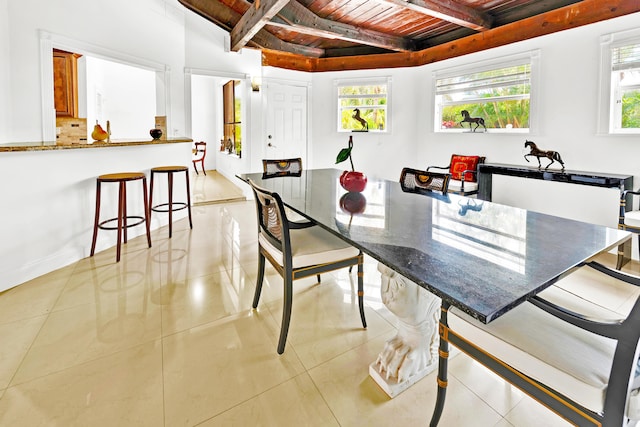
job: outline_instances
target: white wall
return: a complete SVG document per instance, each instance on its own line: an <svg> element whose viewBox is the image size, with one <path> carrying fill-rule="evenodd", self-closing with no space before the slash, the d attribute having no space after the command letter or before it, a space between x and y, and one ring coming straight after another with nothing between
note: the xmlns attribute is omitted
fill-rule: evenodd
<svg viewBox="0 0 640 427"><path fill-rule="evenodd" d="M147 62L165 65L169 74L167 96L170 102L168 136L186 136L185 68L192 67L210 73L221 71L248 74L260 72L260 52L226 53L223 48L224 32L186 9L174 0L49 0L0 1L0 53L4 53L0 68L0 126L0 143L11 142L40 141L42 137L42 93L40 85L40 30ZM88 255L93 221L95 178L98 174L130 170L148 171L150 167L169 163L182 163L191 167L190 144L169 144L155 147L123 147L45 152L0 152L0 180L3 184L0 212L0 291L66 265ZM114 233L104 233L98 244L98 251L115 243ZM227 168L231 176L245 168L243 159L237 159ZM152 223L154 228L162 225L156 217ZM112 128L117 129L118 123L112 120ZM152 117L146 129L154 125Z"/></svg>
<svg viewBox="0 0 640 427"><path fill-rule="evenodd" d="M8 7L8 0L0 0L0 58L10 58L9 22ZM4 60L0 62L0 99L8 99L10 95L10 61ZM11 114L7 104L0 102L0 142L8 138Z"/></svg>
<svg viewBox="0 0 640 427"><path fill-rule="evenodd" d="M111 139L128 139L132 138L145 139L150 137L149 130L155 127L155 118L157 114L156 101L156 75L154 71L93 57L86 57L86 85L87 91L86 114L89 138L97 120L106 131L106 124L109 120L111 127Z"/></svg>
<svg viewBox="0 0 640 427"><path fill-rule="evenodd" d="M142 171L148 175L151 167L169 164L190 164L191 152L189 142L148 146L121 147L116 144L112 147L45 151L35 151L0 153L0 180L3 184L3 201L0 205L0 273L0 292L4 290L88 256L90 251L95 204L95 177L101 174L123 171ZM102 196L101 219L116 217L117 195L116 186L106 184ZM128 184L127 195L131 202L128 206L130 216L143 214L141 187L137 182ZM99 231L96 252L115 245L116 239L115 232ZM154 204L166 202L166 181L161 180L157 185L158 191L154 190ZM153 214L151 224L153 229L167 224L169 216ZM185 188L179 184L181 177L176 177L175 200L185 200ZM130 239L144 232L144 226L129 229ZM174 218L178 219L187 215L185 210L177 212ZM136 206L134 200L141 201Z"/></svg>
<svg viewBox="0 0 640 427"><path fill-rule="evenodd" d="M216 169L216 151L218 148L218 135L221 124L220 102L221 96L221 89L219 85L218 78L210 76L192 75L191 82L192 132L191 137L196 141L203 141L207 142L207 154L204 161L205 166L205 170L209 170Z"/></svg>
<svg viewBox="0 0 640 427"><path fill-rule="evenodd" d="M423 168L427 165L416 161L416 152L419 146L419 141L425 139L427 117L419 108L420 101L426 94L427 81L420 68L400 68L383 70L317 73L313 75L312 82L313 99L312 116L312 134L313 142L310 154L310 168L334 167L341 168L346 165L335 165L336 157L341 148L347 147L349 136L353 136L354 146L352 153L354 168L367 174L395 180L399 179L401 168L411 162ZM391 131L387 133L338 133L336 121L337 114L336 89L333 82L337 79L354 79L373 76L378 77L391 76L390 123Z"/></svg>
<svg viewBox="0 0 640 427"><path fill-rule="evenodd" d="M397 180L403 166L423 168L429 165L446 165L452 153L485 155L488 162L525 165L523 146L525 139L532 139L540 148L560 151L568 169L635 175L635 187L640 187L640 170L636 160L640 155L640 135L596 135L598 104L600 35L639 27L640 13L631 15L449 60L414 68L326 73L313 74L313 167L332 167L339 148L346 145L347 137L334 131L336 113L332 83L334 79L379 76L392 76L391 130L389 134L354 134L354 166L369 174ZM438 70L532 50L540 49L542 75L540 80L538 132L527 135L479 133L442 134L432 132L433 104L432 73ZM552 183L510 178L494 177L494 201L615 227L617 223L618 197L615 191L589 188L585 186Z"/></svg>
<svg viewBox="0 0 640 427"><path fill-rule="evenodd" d="M225 52L225 39L228 38L228 33L193 13L185 13L185 66L193 75L200 74L213 77L241 79L249 81L251 76L261 76L261 55L259 51L251 49L244 49L239 52ZM208 141L208 150L207 157L211 156L215 158L216 170L231 180L236 180L235 174L249 171L252 155L260 156L251 150L253 134L252 129L261 124L261 116L253 113L262 99L258 96L251 96L251 90L245 92L244 113L245 121L251 124L244 135L242 158L221 153L217 149L221 137Z"/></svg>
<svg viewBox="0 0 640 427"><path fill-rule="evenodd" d="M169 91L171 98L171 122L173 128L184 131L183 67L185 62L184 10L177 2L166 3L161 0L141 0L134 2L123 0L104 1L100 0L54 0L48 1L32 0L8 1L8 31L10 39L10 58L11 92L9 106L12 112L11 127L4 141L39 141L42 136L40 126L42 121L41 102L39 30L73 39L148 61L164 64L171 70Z"/></svg>

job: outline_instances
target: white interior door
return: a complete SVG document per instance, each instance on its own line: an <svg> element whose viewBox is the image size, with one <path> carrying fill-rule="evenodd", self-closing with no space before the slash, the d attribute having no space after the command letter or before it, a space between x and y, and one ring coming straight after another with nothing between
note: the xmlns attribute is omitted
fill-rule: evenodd
<svg viewBox="0 0 640 427"><path fill-rule="evenodd" d="M269 83L267 89L266 136L264 140L264 150L265 158L274 159L294 158L301 157L303 162L303 167L306 167L307 153L307 87Z"/></svg>

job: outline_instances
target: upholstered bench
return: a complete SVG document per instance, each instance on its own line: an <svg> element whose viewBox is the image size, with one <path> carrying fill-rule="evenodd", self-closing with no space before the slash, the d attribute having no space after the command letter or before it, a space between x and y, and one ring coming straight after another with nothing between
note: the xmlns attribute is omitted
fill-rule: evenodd
<svg viewBox="0 0 640 427"><path fill-rule="evenodd" d="M453 344L572 423L581 426L624 426L627 418L640 419L640 398L637 391L640 385L635 383L636 366L640 333L640 299L637 289L631 289L634 303L622 314L616 309L607 308L570 290L581 290L574 285L563 287L561 282L551 287L488 324L481 323L455 307L444 308L440 329L442 339ZM611 286L613 292L640 285L638 277L623 274L596 263L590 263L569 276L570 280L598 281L602 287ZM439 397L431 426L437 425L444 402L446 383L446 353L442 351L439 376Z"/></svg>

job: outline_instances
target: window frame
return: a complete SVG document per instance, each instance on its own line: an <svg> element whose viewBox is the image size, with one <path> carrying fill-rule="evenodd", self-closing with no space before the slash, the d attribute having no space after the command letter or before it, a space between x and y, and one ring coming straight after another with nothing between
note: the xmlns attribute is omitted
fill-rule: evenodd
<svg viewBox="0 0 640 427"><path fill-rule="evenodd" d="M456 102L444 104L438 102L437 84L438 80L494 70L526 64L530 64L529 117L529 128L490 128L487 133L500 133L533 134L537 132L538 126L538 95L541 53L539 49L477 62L472 62L459 66L433 71L432 76L433 109L433 133L469 133L469 130L462 127L448 128L443 129L441 125L442 121L442 110L444 105L455 105L463 102ZM506 97L495 97L502 99L511 98L512 96ZM468 99L463 103L468 103Z"/></svg>
<svg viewBox="0 0 640 427"><path fill-rule="evenodd" d="M241 157L243 137L243 130L242 113L244 102L244 89L245 81L241 79L231 79L222 84L222 96L223 140L227 142L230 138L233 146L232 151L227 153ZM238 103L240 109L236 108Z"/></svg>
<svg viewBox="0 0 640 427"><path fill-rule="evenodd" d="M385 129L381 130L373 128L369 128L366 132L387 134L391 133L391 102L392 80L391 76L385 76L381 77L360 78L348 79L338 79L334 80L334 117L336 117L336 129L337 133L363 132L356 129L342 129L342 116L341 114L343 109L340 105L340 100L344 98L339 95L339 88L347 86L359 86L382 85L386 85L386 104L382 107L376 107L376 108L385 110Z"/></svg>
<svg viewBox="0 0 640 427"><path fill-rule="evenodd" d="M621 107L617 107L617 95L620 87L615 84L613 73L617 72L613 70L612 55L613 50L620 47L631 45L636 45L640 46L640 29L634 29L625 31L607 34L600 37L600 87L598 104L599 108L598 121L598 134L603 135L628 135L637 136L640 132L640 128L621 128ZM633 70L640 70L640 64L639 66Z"/></svg>

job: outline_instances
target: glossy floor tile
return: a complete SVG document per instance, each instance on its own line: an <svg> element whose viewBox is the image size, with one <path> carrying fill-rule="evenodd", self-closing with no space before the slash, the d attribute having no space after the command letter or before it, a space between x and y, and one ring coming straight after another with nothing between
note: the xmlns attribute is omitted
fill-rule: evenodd
<svg viewBox="0 0 640 427"><path fill-rule="evenodd" d="M192 190L192 205L198 205L209 204L243 200L245 197L241 189L235 183L230 181L221 174L215 170L208 170L205 175L200 170L198 174L192 171L190 177L190 182Z"/></svg>
<svg viewBox="0 0 640 427"><path fill-rule="evenodd" d="M171 240L164 229L153 231L153 247L148 249L143 236L126 243L121 262L115 264L114 247L0 294L0 426L307 426L406 426L427 425L435 402L436 388L435 372L391 400L368 374L368 367L396 332L393 316L380 301L379 274L374 260L365 257L365 300L368 329L362 329L355 292L356 274L343 270L323 275L320 284L313 278L296 281L291 327L284 355L276 353L282 306L282 279L268 266L258 310L251 310L257 267L257 228L253 201L240 201L194 205L192 231L185 219L176 222ZM448 397L440 426L508 427L569 425L464 355L451 352ZM621 310L634 295L622 291L606 294L596 286L593 290L596 300ZM639 269L636 262L626 268Z"/></svg>

